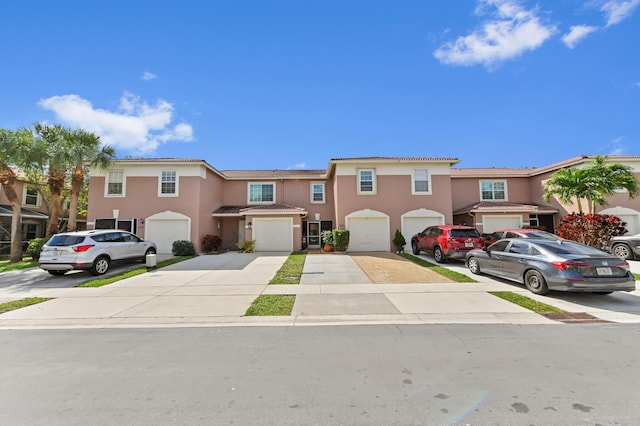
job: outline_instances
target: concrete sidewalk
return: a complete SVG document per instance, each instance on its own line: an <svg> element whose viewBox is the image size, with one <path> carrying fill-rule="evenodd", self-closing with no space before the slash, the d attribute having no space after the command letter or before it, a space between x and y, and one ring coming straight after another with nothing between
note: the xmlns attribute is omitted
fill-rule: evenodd
<svg viewBox="0 0 640 426"><path fill-rule="evenodd" d="M522 287L483 276L474 276L476 283L374 284L349 255L307 255L300 285L267 285L288 256L288 253L273 253L247 254L230 252L219 255L206 255L99 288L43 288L10 294L14 297L49 297L53 300L0 315L0 329L25 328L181 327L187 326L272 325L382 324L489 323L544 324L560 324L491 295L488 291L504 291L521 292L530 297L534 296ZM568 307L570 311L584 312L588 309L599 313L598 317L620 322L640 322L640 294L615 294L608 296L564 294L538 298L546 303ZM289 294L297 296L292 315L287 317L245 317L243 313L260 294ZM451 268L468 273L462 264L447 264ZM0 298L6 297L0 289Z"/></svg>

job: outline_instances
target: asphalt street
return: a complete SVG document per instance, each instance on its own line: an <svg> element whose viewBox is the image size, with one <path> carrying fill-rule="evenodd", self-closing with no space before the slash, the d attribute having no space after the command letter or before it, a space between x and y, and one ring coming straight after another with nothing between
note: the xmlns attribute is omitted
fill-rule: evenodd
<svg viewBox="0 0 640 426"><path fill-rule="evenodd" d="M636 397L640 392L638 356L640 347L639 324L606 324L559 326L537 325L465 325L446 324L313 327L266 327L48 330L0 331L0 384L0 424L6 426L111 425L461 425L637 425L640 412Z"/></svg>

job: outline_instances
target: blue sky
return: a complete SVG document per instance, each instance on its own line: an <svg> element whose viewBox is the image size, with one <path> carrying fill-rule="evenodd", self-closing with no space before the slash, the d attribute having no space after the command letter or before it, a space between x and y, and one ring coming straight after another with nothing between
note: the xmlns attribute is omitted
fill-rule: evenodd
<svg viewBox="0 0 640 426"><path fill-rule="evenodd" d="M324 169L331 158L374 156L427 157L454 157L460 159L459 167L537 167L584 154L640 154L640 0L397 0L357 0L119 1L22 1L1 4L0 128L17 128L41 121L92 131L116 148L118 156L202 158L218 169Z"/></svg>

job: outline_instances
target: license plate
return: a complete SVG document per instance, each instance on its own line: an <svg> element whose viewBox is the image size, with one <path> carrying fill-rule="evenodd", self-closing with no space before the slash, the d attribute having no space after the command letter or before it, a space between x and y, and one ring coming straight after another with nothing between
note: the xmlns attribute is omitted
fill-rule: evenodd
<svg viewBox="0 0 640 426"><path fill-rule="evenodd" d="M54 256L58 256L60 253L60 251L58 250L53 250L52 255Z"/></svg>
<svg viewBox="0 0 640 426"><path fill-rule="evenodd" d="M612 275L612 269L609 267L600 267L596 268L597 275Z"/></svg>
<svg viewBox="0 0 640 426"><path fill-rule="evenodd" d="M465 242L465 247L474 247L474 244L471 242Z"/></svg>

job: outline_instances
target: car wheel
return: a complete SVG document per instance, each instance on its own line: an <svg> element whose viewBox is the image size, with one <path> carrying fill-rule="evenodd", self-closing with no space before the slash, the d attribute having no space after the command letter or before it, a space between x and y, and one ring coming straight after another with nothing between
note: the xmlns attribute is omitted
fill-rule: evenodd
<svg viewBox="0 0 640 426"><path fill-rule="evenodd" d="M625 244L617 244L612 247L612 254L623 259L627 259L628 260L632 259L632 253L629 247Z"/></svg>
<svg viewBox="0 0 640 426"><path fill-rule="evenodd" d="M93 275L101 275L105 274L108 270L110 265L110 261L108 257L104 256L99 256L94 262L93 266L89 272Z"/></svg>
<svg viewBox="0 0 640 426"><path fill-rule="evenodd" d="M434 259L439 263L446 263L447 260L442 250L439 246L436 246L433 251Z"/></svg>
<svg viewBox="0 0 640 426"><path fill-rule="evenodd" d="M146 256L152 254L156 254L156 250L153 248L149 248L145 253L145 254L141 259L141 260L143 263L146 262Z"/></svg>
<svg viewBox="0 0 640 426"><path fill-rule="evenodd" d="M535 294L541 295L545 295L549 293L549 289L543 276L539 272L534 270L531 270L525 273L524 282L528 290Z"/></svg>
<svg viewBox="0 0 640 426"><path fill-rule="evenodd" d="M59 276L64 275L66 271L60 270L47 270L48 273L54 276Z"/></svg>
<svg viewBox="0 0 640 426"><path fill-rule="evenodd" d="M412 247L412 251L414 255L419 255L421 250L419 249L416 241L412 241L411 245Z"/></svg>
<svg viewBox="0 0 640 426"><path fill-rule="evenodd" d="M474 274L480 274L481 272L478 260L474 257L473 256L468 259L467 264L469 270Z"/></svg>

